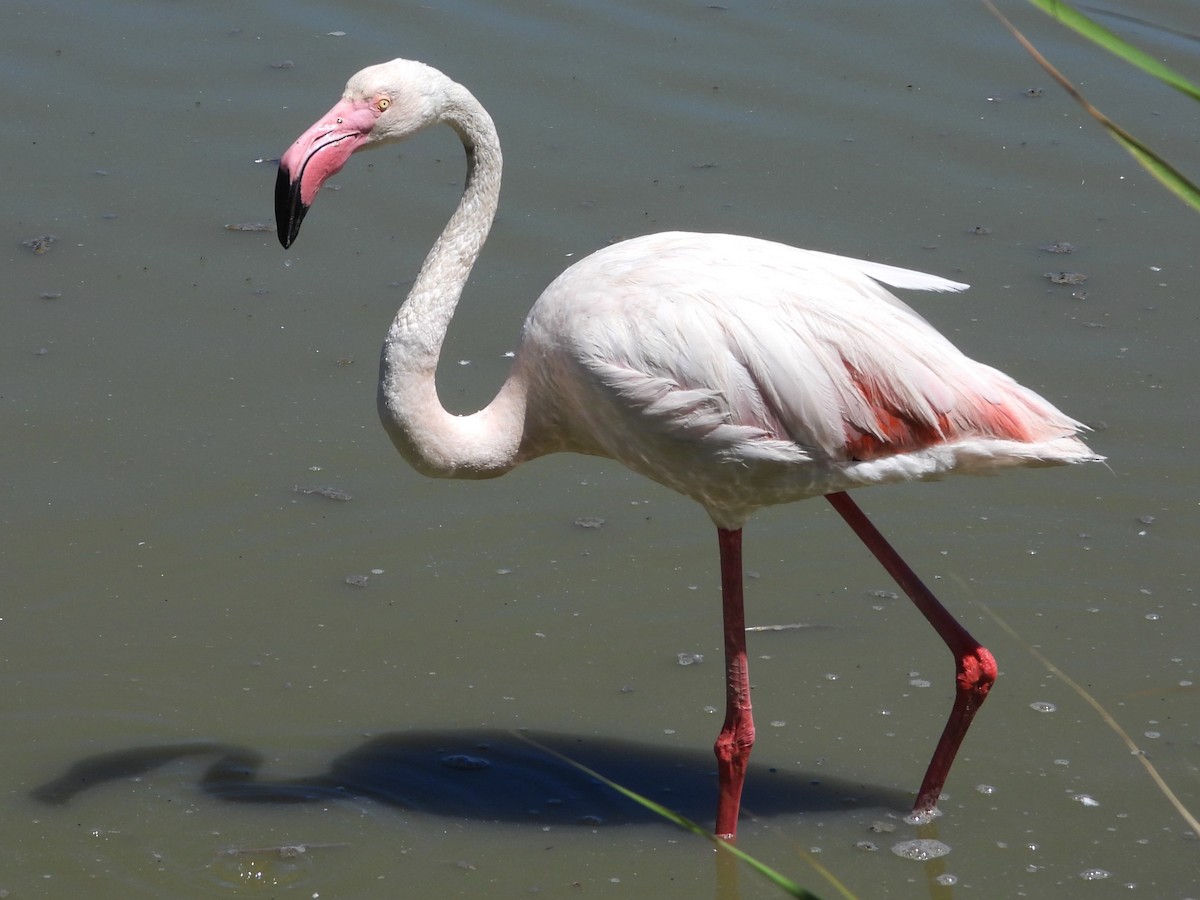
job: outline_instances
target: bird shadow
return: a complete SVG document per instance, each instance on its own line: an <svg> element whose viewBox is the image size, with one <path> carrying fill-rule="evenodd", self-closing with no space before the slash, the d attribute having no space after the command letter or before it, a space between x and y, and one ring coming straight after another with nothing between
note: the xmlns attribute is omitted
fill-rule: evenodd
<svg viewBox="0 0 1200 900"><path fill-rule="evenodd" d="M31 796L42 803L61 806L101 785L141 777L163 765L189 758L216 757L199 777L198 786L205 793L229 802L275 804L316 803L339 799L367 799L393 807L470 820L587 825L662 822L657 815L566 761L574 760L617 783L700 823L710 821L716 797L715 765L711 754L658 747L634 742L543 732L517 733L500 730L470 729L389 733L377 736L334 758L325 772L295 778L261 779L262 754L242 746L212 742L132 747L79 759L60 776L32 790ZM742 807L752 816L763 817L857 808L906 809L912 798L900 791L751 764Z"/></svg>

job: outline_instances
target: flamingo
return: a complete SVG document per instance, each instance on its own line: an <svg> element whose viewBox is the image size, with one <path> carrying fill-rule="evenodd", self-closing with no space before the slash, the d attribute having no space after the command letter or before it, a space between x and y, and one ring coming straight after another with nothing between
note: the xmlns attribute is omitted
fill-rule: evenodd
<svg viewBox="0 0 1200 900"><path fill-rule="evenodd" d="M384 427L403 458L427 477L493 478L543 454L567 452L607 457L700 503L717 528L724 627L726 714L715 747L719 783L714 832L731 840L736 836L743 782L754 738L743 605L742 528L757 508L824 495L905 591L955 656L955 702L912 806L917 819L932 817L957 750L997 676L996 661L936 599L845 492L868 485L926 480L950 473L987 473L1018 466L1048 466L1101 460L1077 436L1085 427L1004 373L967 357L883 286L953 292L968 286L924 273L743 236L676 232L650 234L610 245L571 265L548 286L529 311L508 377L491 403L472 415L450 415L439 402L435 376L444 335L497 210L503 157L493 120L471 92L432 66L398 58L351 76L340 100L289 147L280 160L275 197L279 240L290 248L319 189L356 151L402 140L441 122L454 129L465 147L467 176L461 198L388 330L381 354L377 407Z"/></svg>

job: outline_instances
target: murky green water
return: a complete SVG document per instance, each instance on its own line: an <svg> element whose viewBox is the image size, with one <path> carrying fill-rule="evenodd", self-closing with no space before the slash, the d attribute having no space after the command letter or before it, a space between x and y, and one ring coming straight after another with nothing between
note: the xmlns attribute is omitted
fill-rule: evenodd
<svg viewBox="0 0 1200 900"><path fill-rule="evenodd" d="M938 641L821 502L768 511L747 530L750 621L820 626L751 637L759 736L741 845L828 897L836 895L801 855L808 850L861 897L1196 897L1196 840L1123 741L1028 645L1089 691L1142 749L1186 805L1200 807L1197 776L1197 393L1196 216L1161 191L1057 89L978 5L959 2L844 4L563 3L145 4L38 1L13 5L0 38L7 224L0 361L0 538L5 852L0 887L9 897L394 896L732 896L702 842L657 822L565 824L552 814L568 786L544 783L526 820L485 791L474 813L450 803L436 774L419 799L367 766L343 797L288 804L268 790L215 797L204 775L232 747L263 783L313 783L383 746L392 754L432 731L451 753L494 753L495 729L527 728L572 744L623 741L600 759L630 779L680 777L668 802L701 819L712 813L704 760L720 723L719 612L712 527L693 505L596 459L552 457L489 484L427 482L396 457L374 414L375 360L384 329L462 185L462 153L449 133L352 161L286 253L271 234L224 227L270 221L275 157L363 65L400 55L426 59L471 87L498 120L508 165L500 218L448 340L440 391L455 410L476 409L500 384L526 308L558 270L614 237L672 228L742 232L930 271L973 283L966 296L908 298L969 353L1005 369L1096 428L1092 443L1111 465L876 490L859 501L1000 661L1002 678L963 748L936 833L952 853L925 865L888 852L918 832L900 820L949 706L952 667ZM1196 107L1120 67L1017 3L1008 10L1096 103L1196 175ZM56 806L30 794L99 752L125 764ZM1185 37L1132 22L1105 21L1195 77L1196 47ZM1192 6L1143 2L1137 15L1194 34L1200 27ZM141 772L127 754L199 743L220 748ZM1051 285L1047 271L1085 272L1083 286ZM777 896L747 871L741 897ZM1055 240L1078 245L1066 258L1037 249ZM350 501L293 490L333 486ZM679 667L677 653L702 653L704 664ZM42 255L21 243L56 236Z"/></svg>

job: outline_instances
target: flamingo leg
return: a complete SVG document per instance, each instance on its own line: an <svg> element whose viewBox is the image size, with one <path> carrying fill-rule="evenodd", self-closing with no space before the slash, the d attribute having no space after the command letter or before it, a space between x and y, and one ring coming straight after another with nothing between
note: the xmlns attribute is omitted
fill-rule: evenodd
<svg viewBox="0 0 1200 900"><path fill-rule="evenodd" d="M723 726L714 747L718 763L719 794L715 833L726 840L735 838L745 773L755 737L748 671L743 593L742 554L742 531L718 528L723 608L726 679L726 714Z"/></svg>
<svg viewBox="0 0 1200 900"><path fill-rule="evenodd" d="M827 499L895 580L941 637L955 658L956 672L956 694L954 704L924 777L913 808L914 814L925 814L934 810L954 759L972 721L996 679L998 670L993 656L942 605L869 520L855 502L844 491L827 495Z"/></svg>

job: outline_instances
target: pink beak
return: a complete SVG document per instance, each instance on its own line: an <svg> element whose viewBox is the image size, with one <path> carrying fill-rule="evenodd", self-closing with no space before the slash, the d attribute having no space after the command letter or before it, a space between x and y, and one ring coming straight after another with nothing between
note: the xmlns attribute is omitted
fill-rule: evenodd
<svg viewBox="0 0 1200 900"><path fill-rule="evenodd" d="M296 238L302 221L322 184L341 169L352 154L366 143L380 113L369 101L343 99L298 138L281 157L276 185L275 202L278 237L283 247L288 248Z"/></svg>

